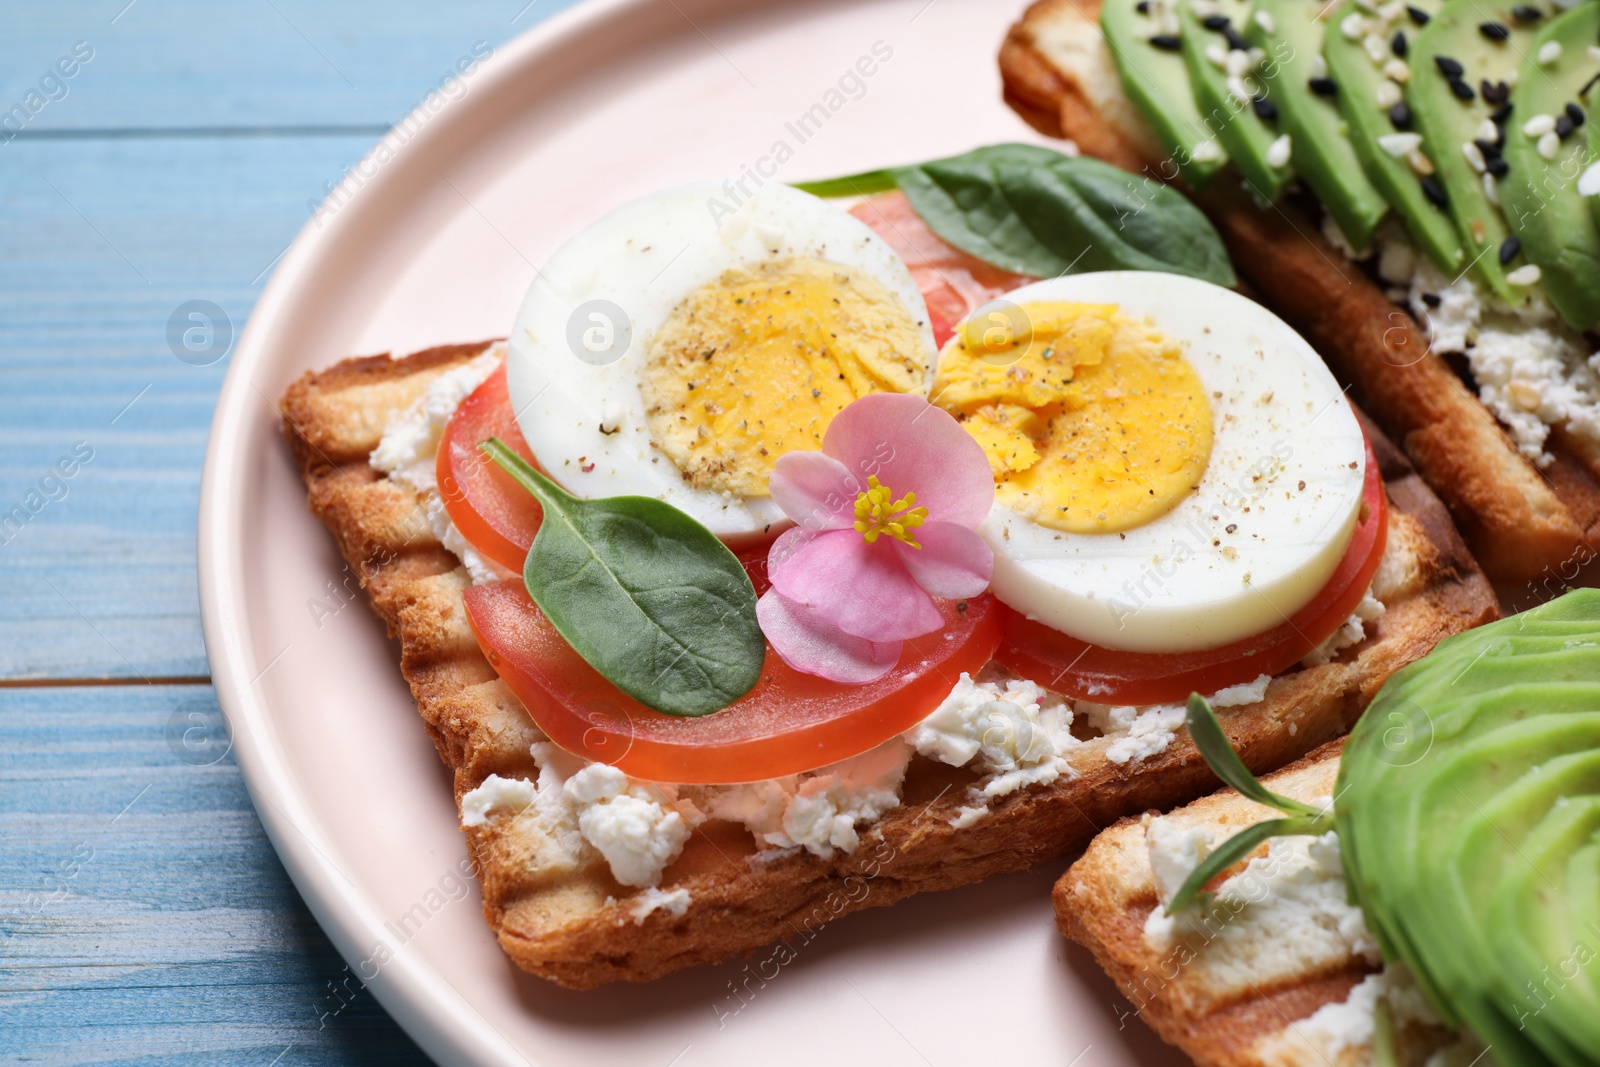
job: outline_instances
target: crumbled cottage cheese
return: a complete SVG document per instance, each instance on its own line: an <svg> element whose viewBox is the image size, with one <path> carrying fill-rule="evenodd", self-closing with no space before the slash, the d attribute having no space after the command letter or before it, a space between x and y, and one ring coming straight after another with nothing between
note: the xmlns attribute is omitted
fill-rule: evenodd
<svg viewBox="0 0 1600 1067"><path fill-rule="evenodd" d="M1600 356L1590 339L1566 326L1542 294L1532 290L1522 303L1512 308L1487 291L1467 270L1449 279L1425 256L1416 251L1397 223L1381 226L1373 241L1380 278L1401 287L1415 317L1427 329L1432 352L1465 355L1481 400L1505 428L1519 451L1542 469L1554 460L1545 448L1552 427L1562 426L1591 447L1600 448ZM1331 243L1353 261L1366 258L1348 245L1329 216L1323 228ZM1435 308L1423 299L1425 294L1439 304Z"/></svg>
<svg viewBox="0 0 1600 1067"><path fill-rule="evenodd" d="M1309 667L1318 666L1332 661L1340 652L1361 642L1366 637L1365 624L1375 621L1383 615L1386 609L1382 602L1373 597L1369 589L1352 615L1320 645L1302 660L1303 665Z"/></svg>
<svg viewBox="0 0 1600 1067"><path fill-rule="evenodd" d="M668 890L650 887L633 899L631 911L635 925L642 924L648 916L659 910L675 918L681 918L687 911L692 899L690 893L686 888L678 887Z"/></svg>
<svg viewBox="0 0 1600 1067"><path fill-rule="evenodd" d="M1278 971L1297 973L1303 964L1318 965L1358 956L1375 965L1380 959L1377 943L1366 927L1359 909L1347 900L1338 839L1332 831L1320 836L1298 835L1271 839L1266 856L1258 856L1218 888L1211 906L1198 905L1172 917L1164 908L1191 871L1209 854L1210 840L1200 841L1188 832L1174 832L1158 817L1146 827L1146 841L1162 904L1151 912L1143 932L1148 947L1163 953L1179 943L1203 946L1195 961L1225 985L1253 982Z"/></svg>
<svg viewBox="0 0 1600 1067"><path fill-rule="evenodd" d="M506 572L477 552L455 528L437 492L435 465L438 447L445 428L458 406L498 368L504 356L504 343L496 343L465 365L446 372L431 382L422 398L388 427L368 459L371 466L417 494L423 500L431 531L466 567L474 582L483 582L505 576Z"/></svg>
<svg viewBox="0 0 1600 1067"><path fill-rule="evenodd" d="M1166 751L1174 741L1176 732L1186 721L1186 707L1181 704L1165 704L1140 707L1108 705L1079 700L1073 707L1093 728L1114 739L1106 750L1106 758L1117 766L1140 761ZM1208 702L1215 708L1240 707L1264 700L1271 677L1263 674L1251 682L1225 688L1210 697Z"/></svg>
<svg viewBox="0 0 1600 1067"><path fill-rule="evenodd" d="M988 801L1032 784L1048 784L1072 772L1066 756L1082 743L1070 733L1074 715L1066 701L1029 681L1013 679L976 681L964 672L949 696L936 710L904 736L919 754L953 766L969 766L984 777L968 790L972 804L961 809L951 823L958 827L970 826L988 813Z"/></svg>
<svg viewBox="0 0 1600 1067"><path fill-rule="evenodd" d="M1416 1025L1443 1027L1444 1023L1432 1009L1405 963L1397 961L1370 975L1353 987L1344 1001L1327 1003L1309 1016L1262 1040L1254 1051L1261 1062L1269 1067L1317 1062L1338 1063L1347 1049L1359 1054L1371 1048L1376 1032L1376 1009L1380 1001L1385 1003L1396 1026ZM1460 1062L1478 1062L1470 1056Z"/></svg>

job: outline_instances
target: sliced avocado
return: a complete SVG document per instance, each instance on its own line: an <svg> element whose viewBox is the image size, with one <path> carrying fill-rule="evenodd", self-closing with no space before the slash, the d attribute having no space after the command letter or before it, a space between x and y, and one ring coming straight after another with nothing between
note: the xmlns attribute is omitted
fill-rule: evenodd
<svg viewBox="0 0 1600 1067"><path fill-rule="evenodd" d="M1311 91L1310 80L1317 72L1316 60L1322 49L1324 23L1317 17L1320 7L1302 0L1255 0L1245 33L1246 40L1267 54L1257 73L1267 88L1266 100L1257 108L1277 115L1277 128L1291 136L1291 166L1302 176L1333 217L1347 240L1356 248L1366 248L1377 225L1388 211L1388 202L1367 177L1351 143L1346 122L1335 100Z"/></svg>
<svg viewBox="0 0 1600 1067"><path fill-rule="evenodd" d="M1499 183L1503 211L1528 260L1540 268L1539 285L1568 324L1581 331L1600 323L1600 229L1590 206L1578 191L1577 180L1593 161L1589 148L1590 132L1580 131L1593 114L1580 103L1580 95L1600 68L1586 49L1600 39L1600 4L1586 3L1549 20L1530 44L1511 95L1514 116L1505 129L1504 159L1510 170ZM1524 132L1529 121L1558 123L1549 137ZM1540 62L1540 51L1549 46L1545 62Z"/></svg>
<svg viewBox="0 0 1600 1067"><path fill-rule="evenodd" d="M1551 6L1503 0L1448 0L1409 46L1411 75L1406 94L1426 155L1435 168L1473 269L1500 298L1513 305L1521 302L1527 292L1507 282L1507 271L1524 264L1519 251L1505 243L1511 231L1464 146L1475 145L1487 165L1500 153L1500 144L1483 136L1495 125L1490 117L1503 112L1502 86L1516 82L1522 57L1530 51L1538 23L1548 18ZM1526 7L1541 13L1541 19L1517 19L1512 9ZM1514 111L1503 119L1502 134L1516 127L1521 116Z"/></svg>
<svg viewBox="0 0 1600 1067"><path fill-rule="evenodd" d="M1584 96L1584 106L1589 117L1588 130L1591 163L1579 177L1584 180L1580 192L1587 200L1596 223L1600 226L1600 188L1590 188L1590 183L1600 187L1600 120L1600 76L1591 82Z"/></svg>
<svg viewBox="0 0 1600 1067"><path fill-rule="evenodd" d="M1252 50L1242 34L1253 0L1175 0L1180 27L1181 50L1195 100L1206 128L1215 132L1238 171L1258 198L1267 202L1277 198L1293 174L1279 131L1262 119L1254 101L1265 94L1256 72L1264 56Z"/></svg>
<svg viewBox="0 0 1600 1067"><path fill-rule="evenodd" d="M1350 14L1367 16L1352 2L1335 7L1324 17L1329 30L1324 34L1323 53L1328 81L1333 86L1334 98L1349 127L1351 142L1365 172L1404 221L1412 238L1446 275L1455 275L1466 262L1461 241L1449 212L1430 199L1418 175L1405 160L1383 150L1378 139L1404 130L1390 118L1395 105L1381 106L1381 94L1400 95L1400 87L1383 72L1389 60L1374 61L1359 38L1347 37L1339 27ZM1408 42L1417 33L1419 19L1426 19L1438 10L1440 0L1417 0L1411 6L1417 14L1406 13L1391 33L1406 34ZM1410 117L1401 111L1402 123L1410 123Z"/></svg>
<svg viewBox="0 0 1600 1067"><path fill-rule="evenodd" d="M1596 1067L1600 1055L1600 924L1600 897L1600 737L1600 590L1581 590L1512 618L1445 640L1429 656L1392 676L1358 723L1342 756L1335 811L1347 881L1387 959L1403 959L1446 1021L1467 1026L1505 1067ZM1563 1009L1528 1011L1530 990L1571 999ZM1549 983L1553 973L1586 988L1557 991ZM1585 818L1573 806L1594 807Z"/></svg>
<svg viewBox="0 0 1600 1067"><path fill-rule="evenodd" d="M1203 123L1179 48L1177 15L1166 0L1105 0L1101 7L1100 24L1124 90L1151 128L1184 181L1197 190L1204 188L1228 160L1226 151Z"/></svg>

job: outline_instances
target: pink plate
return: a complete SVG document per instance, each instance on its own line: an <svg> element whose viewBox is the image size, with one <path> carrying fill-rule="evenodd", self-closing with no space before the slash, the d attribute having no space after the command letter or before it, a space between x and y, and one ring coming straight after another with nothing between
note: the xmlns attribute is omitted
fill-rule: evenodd
<svg viewBox="0 0 1600 1067"><path fill-rule="evenodd" d="M766 954L637 986L573 994L519 973L501 952L482 919L475 885L460 880L466 858L448 781L396 667L396 651L360 598L340 610L329 588L355 587L326 531L305 512L305 493L280 434L275 402L295 376L346 357L505 334L537 264L588 220L646 191L698 178L737 178L784 142L793 156L772 177L793 182L949 154L989 141L1038 139L1001 101L996 50L1024 0L881 0L739 3L728 0L591 0L510 43L464 78L465 95L436 98L405 123L410 139L355 167L337 206L306 227L284 258L243 334L220 398L205 468L198 549L203 613L215 684L251 794L272 841L308 904L352 969L427 1052L444 1064L739 1065L782 1063L960 1064L991 1060L1090 1067L1182 1061L1151 1036L1089 958L1055 933L1047 891L1064 863L833 922L781 969Z"/></svg>

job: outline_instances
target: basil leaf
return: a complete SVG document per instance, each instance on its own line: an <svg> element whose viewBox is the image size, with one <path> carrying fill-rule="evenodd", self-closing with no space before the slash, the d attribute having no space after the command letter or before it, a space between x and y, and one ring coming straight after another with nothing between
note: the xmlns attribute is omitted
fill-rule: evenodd
<svg viewBox="0 0 1600 1067"><path fill-rule="evenodd" d="M766 646L755 617L756 598L750 579L732 552L703 526L666 502L631 495L585 501L566 492L495 438L481 445L484 451L540 501L545 515L527 556L523 577L529 594L565 640L605 678L644 705L674 716L697 716L720 710L746 694L760 677Z"/></svg>
<svg viewBox="0 0 1600 1067"><path fill-rule="evenodd" d="M946 159L893 170L896 180L921 218L945 241L979 258L1013 272L1045 277L1099 270L1156 270L1187 275L1229 287L1237 281L1221 239L1204 214L1177 190L1090 158L1068 156L1034 145L996 145Z"/></svg>
<svg viewBox="0 0 1600 1067"><path fill-rule="evenodd" d="M1197 901L1206 885L1223 871L1244 859L1262 843L1272 837L1325 832L1328 826L1323 826L1317 817L1298 816L1291 818L1269 820L1253 825L1232 836L1196 867L1174 896L1166 910L1169 915L1178 913Z"/></svg>
<svg viewBox="0 0 1600 1067"><path fill-rule="evenodd" d="M1205 762L1222 781L1248 799L1291 815L1320 817L1326 814L1323 810L1271 792L1249 770L1229 742L1207 700L1195 692L1188 698L1186 721L1191 737Z"/></svg>
<svg viewBox="0 0 1600 1067"><path fill-rule="evenodd" d="M795 188L822 198L831 198L879 193L894 189L898 186L893 172L889 170L876 170L855 175L795 184Z"/></svg>

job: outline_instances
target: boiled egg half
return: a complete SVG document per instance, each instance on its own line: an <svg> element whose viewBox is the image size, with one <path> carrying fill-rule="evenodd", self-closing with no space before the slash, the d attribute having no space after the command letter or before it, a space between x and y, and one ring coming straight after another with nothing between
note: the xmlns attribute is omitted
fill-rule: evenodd
<svg viewBox="0 0 1600 1067"><path fill-rule="evenodd" d="M1054 278L1026 286L975 312L944 348L931 399L957 416L987 453L996 481L996 505L981 531L995 552L994 591L1003 602L1057 630L1101 647L1140 652L1185 652L1221 646L1277 627L1312 599L1331 577L1351 540L1361 505L1366 459L1364 435L1340 387L1310 344L1269 310L1235 292L1189 277L1155 272L1101 272Z"/></svg>
<svg viewBox="0 0 1600 1067"><path fill-rule="evenodd" d="M574 236L544 264L523 303L508 343L507 378L518 425L542 466L568 490L582 496L646 495L667 501L731 542L765 533L786 520L768 494L767 481L778 457L786 451L819 449L831 418L855 399L872 391L927 393L937 358L924 302L906 266L880 236L832 204L787 186L768 184L732 207L723 185L702 182L656 193L617 209Z"/></svg>

